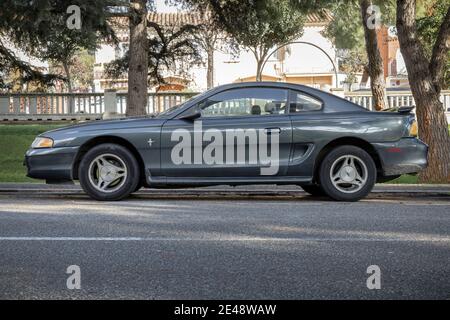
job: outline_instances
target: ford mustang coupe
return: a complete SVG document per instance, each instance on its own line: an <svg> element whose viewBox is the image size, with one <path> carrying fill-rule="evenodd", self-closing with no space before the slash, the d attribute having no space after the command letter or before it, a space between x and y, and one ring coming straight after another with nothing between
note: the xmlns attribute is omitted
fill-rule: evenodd
<svg viewBox="0 0 450 320"><path fill-rule="evenodd" d="M79 124L46 132L37 137L26 154L27 176L45 180L49 183L77 180L88 195L97 200L120 200L143 187L156 188L256 184L296 184L312 195L324 195L339 201L356 201L366 196L377 182L389 181L403 174L414 174L426 167L428 146L417 139L417 126L410 107L401 108L395 112L372 112L337 96L305 86L285 83L256 82L225 85L210 90L155 116L109 120Z"/></svg>

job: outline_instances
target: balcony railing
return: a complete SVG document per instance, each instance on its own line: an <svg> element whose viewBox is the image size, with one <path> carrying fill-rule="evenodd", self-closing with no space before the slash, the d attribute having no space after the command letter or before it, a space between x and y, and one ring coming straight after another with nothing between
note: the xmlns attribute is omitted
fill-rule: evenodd
<svg viewBox="0 0 450 320"><path fill-rule="evenodd" d="M0 94L0 120L8 121L35 120L94 120L101 119L103 114L107 111L119 114L126 114L127 97L126 93L105 92L107 93L76 93L72 94L64 93L59 94L35 93L13 94ZM147 107L147 114L154 114L158 113L183 102L198 93L178 93L148 93ZM388 99L390 107L396 107L410 105L415 105L414 100L410 91L388 92ZM370 110L373 110L373 101L370 91L363 92L353 92L345 94L345 98ZM450 116L450 90L442 91L441 100L448 116Z"/></svg>

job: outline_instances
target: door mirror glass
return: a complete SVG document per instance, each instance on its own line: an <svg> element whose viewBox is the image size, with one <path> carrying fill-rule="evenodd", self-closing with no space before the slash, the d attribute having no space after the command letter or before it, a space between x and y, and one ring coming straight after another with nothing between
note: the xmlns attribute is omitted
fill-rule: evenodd
<svg viewBox="0 0 450 320"><path fill-rule="evenodd" d="M200 108L196 107L192 107L194 108L189 109L186 113L181 116L180 119L185 120L193 121L196 119L200 118L202 115Z"/></svg>

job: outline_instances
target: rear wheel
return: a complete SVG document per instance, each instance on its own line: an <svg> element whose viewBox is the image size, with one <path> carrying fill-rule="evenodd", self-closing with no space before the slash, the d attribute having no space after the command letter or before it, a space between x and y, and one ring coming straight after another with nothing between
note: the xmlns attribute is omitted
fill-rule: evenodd
<svg viewBox="0 0 450 320"><path fill-rule="evenodd" d="M313 196L319 197L320 196L324 196L325 194L322 188L318 185L301 185L301 188L307 193Z"/></svg>
<svg viewBox="0 0 450 320"><path fill-rule="evenodd" d="M124 147L119 145L109 143L99 145L88 151L84 156L81 161L79 169L79 176L80 184L85 192L94 199L104 201L120 200L126 197L136 189L140 181L139 166L136 160L130 151Z"/></svg>
<svg viewBox="0 0 450 320"><path fill-rule="evenodd" d="M375 183L376 179L376 167L372 158L367 152L360 148L348 145L338 147L329 152L325 157L321 164L319 174L320 185L328 196L339 201L356 201L368 195Z"/></svg>

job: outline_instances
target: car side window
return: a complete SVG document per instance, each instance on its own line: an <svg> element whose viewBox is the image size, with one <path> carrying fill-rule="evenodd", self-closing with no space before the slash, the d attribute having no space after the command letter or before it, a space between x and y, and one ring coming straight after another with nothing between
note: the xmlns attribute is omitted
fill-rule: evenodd
<svg viewBox="0 0 450 320"><path fill-rule="evenodd" d="M295 91L292 91L291 95L290 104L290 113L297 113L309 111L317 111L322 109L322 107L323 103L319 100L303 93Z"/></svg>
<svg viewBox="0 0 450 320"><path fill-rule="evenodd" d="M212 96L200 103L200 107L202 110L202 117L239 116L256 116L277 115L286 113L286 109L288 94L288 90L273 88L240 88L225 91Z"/></svg>

